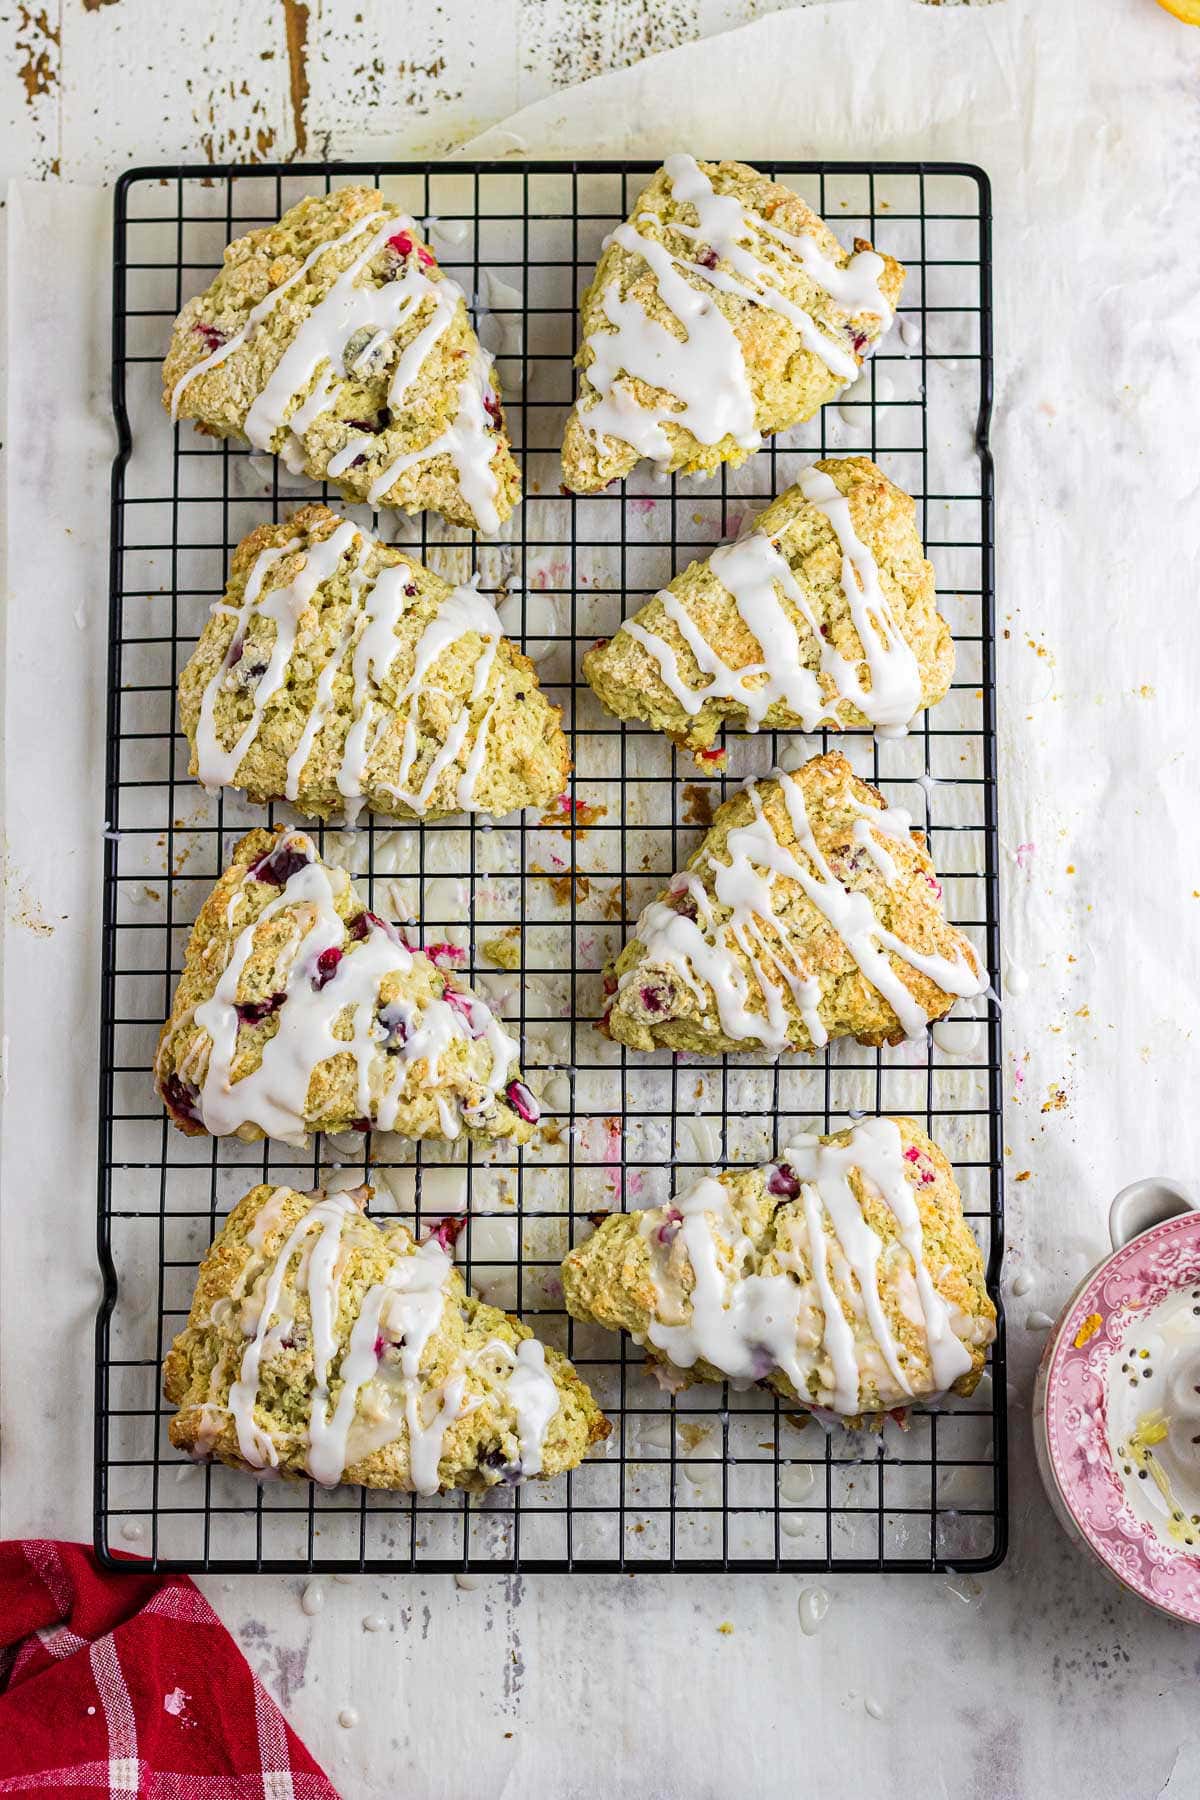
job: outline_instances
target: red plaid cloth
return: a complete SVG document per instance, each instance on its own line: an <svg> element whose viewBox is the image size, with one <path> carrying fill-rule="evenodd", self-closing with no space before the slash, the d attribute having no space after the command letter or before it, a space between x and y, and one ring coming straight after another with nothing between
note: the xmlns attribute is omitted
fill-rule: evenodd
<svg viewBox="0 0 1200 1800"><path fill-rule="evenodd" d="M0 1543L0 1793L39 1795L143 1795L175 1800L339 1800L336 1791L283 1718L212 1609L188 1578L102 1571L85 1545L32 1540Z"/></svg>

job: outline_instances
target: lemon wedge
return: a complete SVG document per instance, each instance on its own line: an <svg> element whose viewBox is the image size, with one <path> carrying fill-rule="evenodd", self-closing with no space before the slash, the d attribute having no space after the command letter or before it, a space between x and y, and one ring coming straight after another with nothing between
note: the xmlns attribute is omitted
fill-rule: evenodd
<svg viewBox="0 0 1200 1800"><path fill-rule="evenodd" d="M1158 4L1182 22L1192 25L1200 25L1200 0L1158 0Z"/></svg>

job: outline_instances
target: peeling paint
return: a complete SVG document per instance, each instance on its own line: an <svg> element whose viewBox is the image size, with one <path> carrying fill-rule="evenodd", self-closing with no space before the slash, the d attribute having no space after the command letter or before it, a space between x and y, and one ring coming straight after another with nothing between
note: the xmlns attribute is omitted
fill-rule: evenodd
<svg viewBox="0 0 1200 1800"><path fill-rule="evenodd" d="M24 52L25 59L18 67L17 73L25 89L26 105L31 105L39 96L51 93L59 79L61 27L51 26L46 8L34 14L31 8L21 4L18 9L18 28L15 47L18 55Z"/></svg>
<svg viewBox="0 0 1200 1800"><path fill-rule="evenodd" d="M503 1711L511 1715L519 1712L526 1668L521 1639L519 1614L524 1595L524 1578L519 1574L506 1577L504 1584L504 1601L506 1612L506 1656L502 1671Z"/></svg>
<svg viewBox="0 0 1200 1800"><path fill-rule="evenodd" d="M200 130L200 147L204 160L210 163L229 162L252 163L268 159L275 154L276 132L273 125L264 122L270 110L268 97L261 95L252 95L246 82L237 83L230 81L210 96L206 110L194 115ZM218 125L218 110L229 113L230 123ZM240 109L243 113L248 102L250 116L237 118ZM192 91L190 80L186 85Z"/></svg>
<svg viewBox="0 0 1200 1800"><path fill-rule="evenodd" d="M306 0L282 0L289 69L289 86L296 154L302 154L308 147L306 113L309 90L307 62L309 10Z"/></svg>
<svg viewBox="0 0 1200 1800"><path fill-rule="evenodd" d="M405 106L420 115L429 115L438 105L447 105L462 98L463 88L452 89L440 80L446 68L446 61L440 44L437 53L424 63L416 61L400 61L396 71L404 88L403 99Z"/></svg>
<svg viewBox="0 0 1200 1800"><path fill-rule="evenodd" d="M555 88L567 87L611 70L630 66L645 58L700 37L697 0L559 0L549 24L524 64L529 71L547 75Z"/></svg>
<svg viewBox="0 0 1200 1800"><path fill-rule="evenodd" d="M760 14L813 0L504 0L498 14L472 0L445 0L425 8L319 6L312 0L279 0L271 7L185 9L166 36L153 0L15 0L0 9L6 28L8 172L34 178L106 180L134 161L255 162L293 157L336 158L402 143L405 153L439 155L518 108L579 80L628 66L662 51L742 26ZM495 34L503 13L503 54Z"/></svg>

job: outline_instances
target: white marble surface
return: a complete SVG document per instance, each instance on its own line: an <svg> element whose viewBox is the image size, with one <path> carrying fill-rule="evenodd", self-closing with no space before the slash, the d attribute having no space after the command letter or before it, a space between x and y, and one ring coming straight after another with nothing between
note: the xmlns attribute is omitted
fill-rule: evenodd
<svg viewBox="0 0 1200 1800"><path fill-rule="evenodd" d="M925 11L900 0L845 0L786 12L563 96L550 92L492 142L498 151L650 154L676 142L763 154L964 157L988 167L996 185L998 584L1005 637L1000 655L1010 1171L1008 1281L1027 1271L1032 1287L1010 1303L1013 1550L1004 1569L973 1584L901 1577L825 1580L834 1603L815 1637L799 1630L799 1579L492 1579L469 1591L444 1578L325 1582L322 1610L305 1613L299 1580L209 1581L205 1588L346 1796L583 1795L689 1800L738 1792L1018 1800L1175 1800L1200 1793L1199 1637L1128 1600L1070 1551L1044 1504L1032 1465L1027 1410L1041 1311L1052 1313L1103 1247L1107 1198L1127 1179L1157 1170L1197 1178L1197 892L1194 715L1199 534L1194 422L1200 411L1193 221L1200 215L1200 141L1194 106L1200 43L1146 0L1009 0L976 12ZM0 1165L0 1532L89 1533L94 1078L106 459L97 206L85 192L18 199L64 249L54 282L9 279L4 810L9 852L3 978L6 1083ZM197 89L165 106L102 108L90 117L81 76L55 103L67 173L99 179L124 161L194 148L203 132ZM354 114L339 113L337 148L401 150L434 141L430 118L483 123L551 82L483 89L497 65L463 34L447 41L444 80L461 98L402 126L390 111L353 139ZM116 34L140 9L126 1L84 16L66 7L64 60L85 28ZM203 63L210 90L235 26L208 8ZM30 147L18 142L9 167L32 167ZM347 1703L362 1717L351 1731L336 1724Z"/></svg>

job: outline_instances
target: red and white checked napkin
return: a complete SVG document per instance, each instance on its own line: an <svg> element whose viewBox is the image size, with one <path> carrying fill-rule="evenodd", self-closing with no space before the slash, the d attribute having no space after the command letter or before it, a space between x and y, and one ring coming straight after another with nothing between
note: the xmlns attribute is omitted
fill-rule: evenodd
<svg viewBox="0 0 1200 1800"><path fill-rule="evenodd" d="M336 1800L337 1793L254 1675L227 1631L190 1579L141 1573L135 1558L128 1573L102 1570L84 1545L29 1540L0 1542L0 1794L83 1796L88 1794L152 1796L162 1800Z"/></svg>

